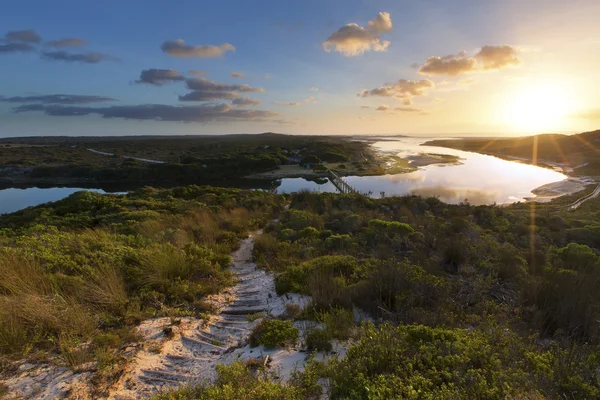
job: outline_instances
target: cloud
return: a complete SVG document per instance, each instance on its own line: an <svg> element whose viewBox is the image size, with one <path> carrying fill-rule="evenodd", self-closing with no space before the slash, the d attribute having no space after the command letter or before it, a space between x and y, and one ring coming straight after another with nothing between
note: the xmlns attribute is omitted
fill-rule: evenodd
<svg viewBox="0 0 600 400"><path fill-rule="evenodd" d="M186 86L191 90L214 91L226 91L249 92L264 92L264 89L259 87L253 87L249 85L245 84L231 84L217 83L211 80L204 78L191 78L186 80Z"/></svg>
<svg viewBox="0 0 600 400"><path fill-rule="evenodd" d="M219 99L231 100L239 98L239 93L264 92L264 89L255 87L245 84L232 84L218 83L205 78L190 78L186 80L186 87L193 91L183 96L179 96L179 101L213 101Z"/></svg>
<svg viewBox="0 0 600 400"><path fill-rule="evenodd" d="M429 57L423 65L419 67L419 73L425 75L432 76L441 75L456 76L476 70L478 66L477 60L473 58L466 58L460 55L447 55L449 56L439 57L435 56Z"/></svg>
<svg viewBox="0 0 600 400"><path fill-rule="evenodd" d="M23 30L21 31L10 31L5 34L4 40L9 43L13 42L30 43L39 43L42 41L42 37L33 30Z"/></svg>
<svg viewBox="0 0 600 400"><path fill-rule="evenodd" d="M237 98L232 101L232 104L237 106L239 107L254 106L258 106L260 105L260 101L255 99L244 97L239 97L241 98Z"/></svg>
<svg viewBox="0 0 600 400"><path fill-rule="evenodd" d="M425 96L427 90L435 86L433 82L429 80L425 80L415 81L402 79L394 83L389 84L385 84L381 87L368 90L363 90L356 95L362 97L378 96L381 97L392 97L399 100L402 100L404 105L412 105L412 97Z"/></svg>
<svg viewBox="0 0 600 400"><path fill-rule="evenodd" d="M422 110L417 108L407 107L398 107L394 108L394 111L409 113L417 112L421 113L424 111Z"/></svg>
<svg viewBox="0 0 600 400"><path fill-rule="evenodd" d="M272 119L279 115L275 112L260 110L247 110L236 108L228 104L209 104L197 106L176 106L156 104L102 107L85 107L37 104L29 104L17 107L12 110L16 113L31 112L39 111L51 116L75 116L98 115L104 118L119 118L129 120L143 120L181 122L194 122L203 123L221 121L278 121Z"/></svg>
<svg viewBox="0 0 600 400"><path fill-rule="evenodd" d="M26 52L30 52L35 50L35 47L29 44L25 43L8 43L6 44L0 44L0 53Z"/></svg>
<svg viewBox="0 0 600 400"><path fill-rule="evenodd" d="M214 58L221 57L228 51L235 51L235 47L228 43L225 43L219 46L205 45L194 46L185 44L184 40L180 39L172 41L165 41L161 46L162 51L173 57L186 58L198 57L199 58Z"/></svg>
<svg viewBox="0 0 600 400"><path fill-rule="evenodd" d="M187 72L191 75L198 76L204 76L208 75L208 72L203 70L190 70Z"/></svg>
<svg viewBox="0 0 600 400"><path fill-rule="evenodd" d="M180 101L212 101L222 99L229 100L236 99L239 97L238 93L233 92L229 91L214 91L216 92L208 91L194 91L178 97Z"/></svg>
<svg viewBox="0 0 600 400"><path fill-rule="evenodd" d="M86 40L79 38L64 38L64 39L53 41L48 42L47 45L57 48L68 47L74 47L83 46L88 43L87 42Z"/></svg>
<svg viewBox="0 0 600 400"><path fill-rule="evenodd" d="M231 77L236 78L244 78L245 76L245 74L240 72L231 72L230 75Z"/></svg>
<svg viewBox="0 0 600 400"><path fill-rule="evenodd" d="M388 106L384 104L383 104L379 106L374 110L379 111L387 112L389 110L389 106Z"/></svg>
<svg viewBox="0 0 600 400"><path fill-rule="evenodd" d="M315 92L319 91L319 89L315 87L311 87L310 89L309 87L309 91L311 91Z"/></svg>
<svg viewBox="0 0 600 400"><path fill-rule="evenodd" d="M381 40L380 35L391 31L393 27L390 14L386 12L380 12L373 20L369 21L365 28L355 23L350 23L340 28L335 32L331 34L327 40L322 45L323 49L328 52L335 51L343 54L346 56L357 56L369 51L386 51L391 43L385 40Z"/></svg>
<svg viewBox="0 0 600 400"><path fill-rule="evenodd" d="M93 53L71 53L63 51L53 51L49 52L42 52L42 58L50 60L58 61L73 62L78 62L92 64L98 63L104 61L119 61L119 59L115 57L106 54L91 52Z"/></svg>
<svg viewBox="0 0 600 400"><path fill-rule="evenodd" d="M450 76L454 76L481 71L495 70L518 65L522 62L517 56L518 50L508 45L498 46L492 46L486 45L481 48L479 52L472 57L468 57L466 51L455 55L449 55L441 57L437 56L429 57L424 64L419 67L419 73L423 75L432 76L439 76L443 75Z"/></svg>
<svg viewBox="0 0 600 400"><path fill-rule="evenodd" d="M369 109L372 107L365 105L360 106L361 109Z"/></svg>
<svg viewBox="0 0 600 400"><path fill-rule="evenodd" d="M595 120L600 120L600 108L595 108L597 109L590 109L574 114L573 117L582 119Z"/></svg>
<svg viewBox="0 0 600 400"><path fill-rule="evenodd" d="M143 70L140 74L140 78L134 83L141 84L150 84L158 86L173 82L185 80L185 77L177 71L170 69L149 69Z"/></svg>
<svg viewBox="0 0 600 400"><path fill-rule="evenodd" d="M281 106L296 107L298 107L302 104L299 102L288 102L274 101L273 104Z"/></svg>
<svg viewBox="0 0 600 400"><path fill-rule="evenodd" d="M4 102L19 103L32 103L57 104L84 104L113 101L117 101L116 99L108 97L88 95L79 95L57 94L53 94L51 95L44 95L17 97L0 98L0 101Z"/></svg>
<svg viewBox="0 0 600 400"><path fill-rule="evenodd" d="M519 65L521 61L517 56L518 52L517 49L507 45L499 46L491 46L487 45L482 47L479 52L475 56L475 58L480 59L483 70L499 69L511 66Z"/></svg>

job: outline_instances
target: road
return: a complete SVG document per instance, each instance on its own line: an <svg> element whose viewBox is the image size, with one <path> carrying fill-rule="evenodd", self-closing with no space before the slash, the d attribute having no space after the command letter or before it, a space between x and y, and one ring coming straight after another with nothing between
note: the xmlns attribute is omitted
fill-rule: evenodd
<svg viewBox="0 0 600 400"><path fill-rule="evenodd" d="M592 193L581 198L567 206L568 211L569 210L574 210L576 209L582 204L588 200L597 197L600 193L600 185L598 185Z"/></svg>

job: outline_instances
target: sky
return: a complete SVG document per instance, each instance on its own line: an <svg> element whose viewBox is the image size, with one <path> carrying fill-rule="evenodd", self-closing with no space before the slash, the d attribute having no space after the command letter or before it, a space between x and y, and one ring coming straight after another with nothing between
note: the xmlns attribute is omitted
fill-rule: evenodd
<svg viewBox="0 0 600 400"><path fill-rule="evenodd" d="M72 1L22 0L3 7L0 18L0 137L51 135L93 136L104 135L175 135L273 132L303 134L511 135L556 132L569 133L600 129L600 16L600 0L415 0L193 1L134 0Z"/></svg>

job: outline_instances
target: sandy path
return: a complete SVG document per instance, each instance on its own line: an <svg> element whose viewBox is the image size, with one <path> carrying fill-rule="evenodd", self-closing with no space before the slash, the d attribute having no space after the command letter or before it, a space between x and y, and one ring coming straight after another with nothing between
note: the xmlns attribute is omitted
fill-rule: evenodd
<svg viewBox="0 0 600 400"><path fill-rule="evenodd" d="M121 157L127 159L131 159L143 162L159 164L164 164L167 162L163 161L155 160L143 158L135 157L131 156L121 155ZM104 152L89 148L87 148L87 150L96 154L110 156L114 156L114 153Z"/></svg>
<svg viewBox="0 0 600 400"><path fill-rule="evenodd" d="M257 268L251 257L256 233L241 241L239 249L232 253L233 263L231 269L238 279L237 285L212 299L220 311L208 321L194 318L184 318L176 325L168 318L160 318L143 322L139 329L145 341L154 347L154 352L143 350L137 353L124 374L111 392L109 399L139 399L186 384L202 382L214 378L216 364L228 364L236 360L246 360L250 358L262 358L268 353L272 361L271 365L280 367L279 375L285 379L296 366L301 367L307 355L295 349L266 351L261 345L253 349L244 344L252 328L257 321L249 322L246 315L260 313L275 316L285 313L286 304L294 303L303 306L308 302L307 298L298 295L276 296L273 276Z"/></svg>
<svg viewBox="0 0 600 400"><path fill-rule="evenodd" d="M258 268L252 260L254 237L262 232L258 231L241 241L239 249L231 254L233 261L230 268L238 278L237 285L209 298L219 311L208 320L189 317L175 320L165 317L148 320L141 323L138 330L142 337L141 344L131 344L121 355L127 359L127 367L117 382L109 389L107 398L125 400L141 399L185 385L212 380L215 376L215 367L220 364L229 364L254 358L263 360L269 355L269 373L286 381L293 371L303 369L308 359L308 353L300 347L267 349L262 346L251 348L246 342L252 328L259 320L251 322L245 316L259 312L275 317L285 314L287 304L296 304L303 308L310 302L310 298L296 294L276 295L274 276ZM84 372L75 373L67 368L47 363L31 364L23 362L15 375L0 381L9 387L8 399L84 399L99 398L92 395L93 367ZM318 360L324 361L333 355L344 357L350 344L333 340L333 353L319 353L315 355ZM319 326L314 321L296 321L293 325L299 329L301 338L310 330Z"/></svg>

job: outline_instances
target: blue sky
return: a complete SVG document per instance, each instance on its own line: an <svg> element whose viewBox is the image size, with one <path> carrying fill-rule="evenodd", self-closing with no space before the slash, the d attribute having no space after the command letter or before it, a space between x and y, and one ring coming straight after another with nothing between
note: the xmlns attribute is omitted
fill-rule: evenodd
<svg viewBox="0 0 600 400"><path fill-rule="evenodd" d="M201 134L275 131L295 133L424 133L443 134L501 132L574 131L592 128L600 121L600 98L586 90L600 79L589 63L598 61L600 30L594 16L600 15L600 1L509 0L333 1L108 1L96 2L63 0L51 3L42 0L14 2L0 13L0 37L9 32L35 31L42 39L38 42L24 41L17 34L0 42L0 97L0 136L53 135ZM179 101L179 97L190 92L188 79L202 79L225 85L228 97L201 102ZM236 49L215 57L171 55L160 48L165 42L180 39L190 46L222 46L228 43ZM32 101L18 103L14 97L49 96L58 94L110 97L119 101L70 104ZM181 77L171 82L135 83L143 70L172 70ZM83 46L51 47L48 42L77 37L88 42ZM65 61L66 56L102 53L99 62ZM32 51L2 51L2 44L32 44ZM141 122L137 107L149 104L167 106L159 111L146 109ZM254 99L253 105L238 106L230 102L234 97ZM547 104L546 93L553 93L562 99L556 104ZM545 113L561 108L561 118L544 118ZM208 72L205 77L190 75L190 69ZM440 57L437 63L424 68L429 57ZM376 22L380 18L381 28L369 28L369 21ZM231 72L242 72L244 78L231 77ZM349 32L343 29L346 24L357 24ZM182 118L180 107L188 107ZM253 89L239 88L243 83Z"/></svg>

